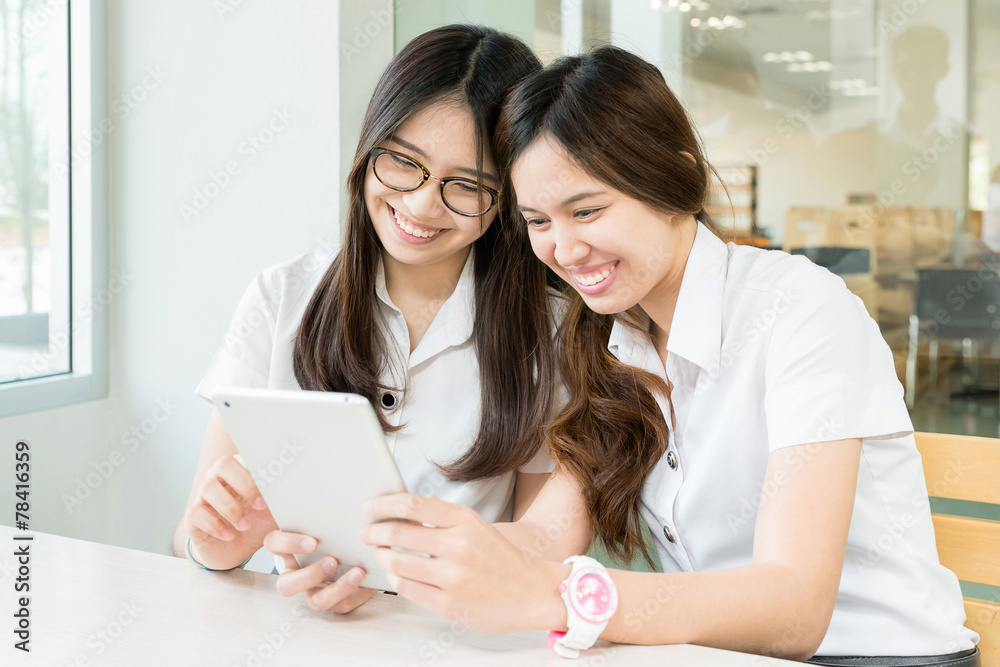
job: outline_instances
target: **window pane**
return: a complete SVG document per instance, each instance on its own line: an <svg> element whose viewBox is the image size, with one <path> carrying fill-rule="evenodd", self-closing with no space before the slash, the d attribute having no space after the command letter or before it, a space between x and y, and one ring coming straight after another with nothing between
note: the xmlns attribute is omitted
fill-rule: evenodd
<svg viewBox="0 0 1000 667"><path fill-rule="evenodd" d="M1000 4L995 0L751 0L540 0L497 5L487 12L477 2L425 2L429 12L416 21L400 15L396 30L396 50L415 34L450 20L481 22L531 38L543 61L607 42L635 52L657 65L691 113L727 189L715 183L709 210L737 241L804 254L840 274L876 320L893 353L898 375L913 400L916 429L995 436L1000 433L1000 113ZM522 21L534 16L533 32Z"/></svg>
<svg viewBox="0 0 1000 667"><path fill-rule="evenodd" d="M68 62L67 3L47 0L0 0L0 213L0 383L70 371L69 277L68 136Z"/></svg>

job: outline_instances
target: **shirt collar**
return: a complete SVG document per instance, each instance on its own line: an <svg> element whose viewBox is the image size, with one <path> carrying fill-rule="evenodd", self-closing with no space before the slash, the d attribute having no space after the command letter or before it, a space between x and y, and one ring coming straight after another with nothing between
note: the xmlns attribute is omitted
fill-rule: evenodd
<svg viewBox="0 0 1000 667"><path fill-rule="evenodd" d="M459 345L467 341L472 335L474 327L475 311L475 270L474 250L470 248L470 251L457 284L454 292L442 307L448 309L446 314L449 332L449 341L451 345Z"/></svg>
<svg viewBox="0 0 1000 667"><path fill-rule="evenodd" d="M471 248L455 289L451 296L442 305L436 318L446 323L448 344L454 346L464 344L472 335L474 326L475 300L474 249ZM376 294L385 306L401 316L401 312L388 295L386 286L384 264L380 253L377 270L375 288Z"/></svg>
<svg viewBox="0 0 1000 667"><path fill-rule="evenodd" d="M668 351L689 361L704 369L714 369L721 361L723 298L728 265L727 245L699 221L696 233L685 267L677 302L671 324L667 347ZM615 319L609 338L608 349L613 355L624 362L635 365L637 347L644 342L645 334ZM648 323L648 317L644 317L640 325Z"/></svg>

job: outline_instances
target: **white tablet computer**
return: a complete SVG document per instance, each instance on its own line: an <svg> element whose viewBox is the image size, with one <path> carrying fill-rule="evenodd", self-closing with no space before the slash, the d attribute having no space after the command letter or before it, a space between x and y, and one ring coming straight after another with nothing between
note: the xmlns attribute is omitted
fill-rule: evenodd
<svg viewBox="0 0 1000 667"><path fill-rule="evenodd" d="M383 568L376 563L374 547L362 544L358 532L372 521L362 510L365 503L378 495L406 490L371 403L359 395L316 391L233 388L218 390L212 400L279 527L283 530L315 536L319 545L314 553L294 556L302 568L332 554L339 562L336 578L359 565L368 573L362 586L393 591Z"/></svg>

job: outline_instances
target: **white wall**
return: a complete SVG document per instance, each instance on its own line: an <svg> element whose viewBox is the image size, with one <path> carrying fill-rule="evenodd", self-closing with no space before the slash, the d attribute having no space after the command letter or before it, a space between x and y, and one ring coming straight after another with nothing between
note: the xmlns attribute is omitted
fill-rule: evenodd
<svg viewBox="0 0 1000 667"><path fill-rule="evenodd" d="M211 406L192 392L220 342L243 289L261 268L312 249L332 235L338 241L342 183L340 136L350 155L374 78L391 56L392 30L388 25L347 62L338 52L338 35L368 26L380 2L197 0L111 0L109 10L110 112L116 125L110 136L111 180L111 271L120 271L125 287L110 304L110 395L104 400L0 419L0 437L9 455L0 460L1 523L13 522L13 442L24 438L32 444L31 529L168 554L171 532L183 509ZM103 466L113 471L71 512L63 500L117 449L122 464ZM240 170L216 190L211 174L225 171L228 162ZM183 203L198 212L184 220ZM261 142L259 151L248 140L254 135ZM195 203L195 190L209 197ZM142 438L131 441L133 427Z"/></svg>

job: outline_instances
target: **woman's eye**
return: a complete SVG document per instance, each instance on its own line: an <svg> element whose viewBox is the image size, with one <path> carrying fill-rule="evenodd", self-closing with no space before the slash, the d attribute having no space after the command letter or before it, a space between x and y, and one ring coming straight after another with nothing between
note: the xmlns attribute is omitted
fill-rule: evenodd
<svg viewBox="0 0 1000 667"><path fill-rule="evenodd" d="M584 209L576 212L576 216L580 218L585 218L590 217L598 212L603 209Z"/></svg>
<svg viewBox="0 0 1000 667"><path fill-rule="evenodd" d="M460 193L465 194L476 194L478 191L478 187L474 185L460 181L454 181L453 187L457 189Z"/></svg>
<svg viewBox="0 0 1000 667"><path fill-rule="evenodd" d="M536 228L542 226L548 221L544 219L535 218L533 219L526 219L526 223L529 228Z"/></svg>
<svg viewBox="0 0 1000 667"><path fill-rule="evenodd" d="M389 153L389 155L395 165L401 168L413 168L414 166L412 162L406 159L396 155Z"/></svg>

